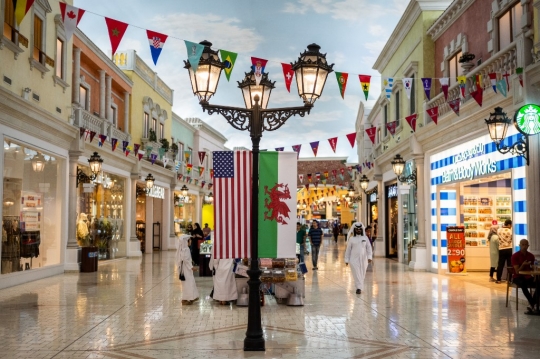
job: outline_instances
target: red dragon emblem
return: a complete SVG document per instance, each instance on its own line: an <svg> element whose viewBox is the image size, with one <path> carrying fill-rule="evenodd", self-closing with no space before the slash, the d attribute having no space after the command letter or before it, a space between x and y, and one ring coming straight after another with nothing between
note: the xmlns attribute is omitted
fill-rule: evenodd
<svg viewBox="0 0 540 359"><path fill-rule="evenodd" d="M290 192L288 186L283 184L277 184L269 191L267 186L264 187L265 191L265 194L269 196L269 199L265 197L265 207L269 210L264 212L264 220L274 220L279 223L283 225L289 224L285 220L285 218L289 219L290 210L286 203L282 201L291 198ZM284 189L281 191L278 189Z"/></svg>

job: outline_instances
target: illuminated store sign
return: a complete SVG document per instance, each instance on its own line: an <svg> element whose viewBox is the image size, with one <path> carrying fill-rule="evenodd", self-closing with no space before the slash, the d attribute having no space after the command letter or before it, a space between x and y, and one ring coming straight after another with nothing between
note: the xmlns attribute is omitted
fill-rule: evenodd
<svg viewBox="0 0 540 359"><path fill-rule="evenodd" d="M466 149L462 152L454 156L454 163L456 163L468 160L475 157L485 154L484 144L481 142L471 147Z"/></svg>
<svg viewBox="0 0 540 359"><path fill-rule="evenodd" d="M485 147L481 140L480 142L469 147L454 156L454 164L442 173L442 183L464 180L471 180L478 176L482 176L494 173L497 171L497 167L496 162L490 158L485 159L481 159L474 161L475 158L485 154Z"/></svg>
<svg viewBox="0 0 540 359"><path fill-rule="evenodd" d="M514 120L514 124L521 133L525 135L534 135L540 133L540 106L532 104L528 104L523 106L515 113Z"/></svg>
<svg viewBox="0 0 540 359"><path fill-rule="evenodd" d="M164 199L165 195L165 189L162 187L154 185L147 193L147 196L160 199Z"/></svg>
<svg viewBox="0 0 540 359"><path fill-rule="evenodd" d="M370 202L377 202L377 194L376 192L371 194L370 195Z"/></svg>
<svg viewBox="0 0 540 359"><path fill-rule="evenodd" d="M393 198L398 196L398 192L397 185L392 185L387 188L388 192L387 198Z"/></svg>

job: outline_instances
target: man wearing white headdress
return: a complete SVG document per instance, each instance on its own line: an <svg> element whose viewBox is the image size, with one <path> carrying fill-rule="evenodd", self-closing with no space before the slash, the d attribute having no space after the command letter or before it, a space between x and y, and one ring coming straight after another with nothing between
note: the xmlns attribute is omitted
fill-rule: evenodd
<svg viewBox="0 0 540 359"><path fill-rule="evenodd" d="M360 222L355 222L349 232L352 236L348 235L347 248L345 254L345 261L346 265L351 264L351 271L353 275L356 289L356 294L360 294L363 289L365 276L369 264L372 260L372 247L368 237L365 234L365 230L364 225Z"/></svg>
<svg viewBox="0 0 540 359"><path fill-rule="evenodd" d="M220 304L224 305L231 301L236 300L238 296L237 288L235 278L235 274L233 270L234 259L214 259L212 254L212 258L210 259L209 266L213 274L213 282L214 286L212 298L220 302Z"/></svg>
<svg viewBox="0 0 540 359"><path fill-rule="evenodd" d="M176 264L178 268L179 273L183 273L185 280L181 282L182 284L182 304L188 305L191 304L199 298L198 290L195 281L193 273L193 268L191 254L189 245L191 240L189 236L182 236L177 242Z"/></svg>

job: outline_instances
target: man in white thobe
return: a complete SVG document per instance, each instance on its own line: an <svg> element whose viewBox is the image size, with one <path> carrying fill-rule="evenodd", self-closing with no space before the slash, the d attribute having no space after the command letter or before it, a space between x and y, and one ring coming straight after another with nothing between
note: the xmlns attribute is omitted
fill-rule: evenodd
<svg viewBox="0 0 540 359"><path fill-rule="evenodd" d="M237 299L238 295L234 272L233 271L234 259L215 259L212 257L210 261L209 266L213 274L213 282L214 286L212 298L218 301L223 305L229 302Z"/></svg>
<svg viewBox="0 0 540 359"><path fill-rule="evenodd" d="M345 261L346 265L351 264L351 271L354 278L356 290L356 294L361 294L364 284L365 275L369 264L372 260L372 247L368 237L365 234L364 224L357 222L351 227L352 233L347 242L347 248L345 254Z"/></svg>

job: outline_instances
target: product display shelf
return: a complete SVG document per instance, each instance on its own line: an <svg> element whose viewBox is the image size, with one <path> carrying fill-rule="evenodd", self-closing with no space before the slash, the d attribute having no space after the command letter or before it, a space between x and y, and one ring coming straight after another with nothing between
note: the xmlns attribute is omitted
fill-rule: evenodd
<svg viewBox="0 0 540 359"><path fill-rule="evenodd" d="M466 246L475 247L487 247L487 238L489 231L494 222L501 224L507 219L511 219L512 215L511 208L511 197L507 195L477 196L467 195L464 198L462 207L463 219L465 230Z"/></svg>

